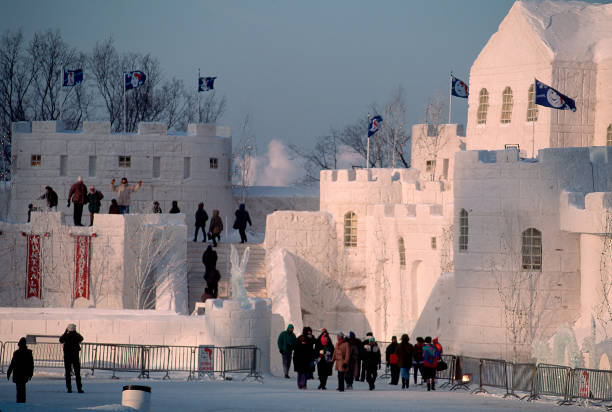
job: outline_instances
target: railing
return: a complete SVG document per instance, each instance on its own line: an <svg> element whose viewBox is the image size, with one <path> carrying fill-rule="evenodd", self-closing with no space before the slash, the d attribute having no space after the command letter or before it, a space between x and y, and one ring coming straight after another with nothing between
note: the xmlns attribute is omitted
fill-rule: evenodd
<svg viewBox="0 0 612 412"><path fill-rule="evenodd" d="M103 370L112 371L112 377L116 378L116 372L129 372L138 373L138 378L149 378L151 373L164 373L163 379L170 379L170 372L187 372L190 379L202 374L219 375L225 378L227 373L247 373L246 378L253 377L257 380L262 380L261 367L261 351L255 346L244 346L222 347L143 345L92 343L82 343L80 357L82 369L90 369L93 375L96 370ZM38 343L27 346L32 350L36 367L43 368L64 368L62 344L58 343ZM17 348L17 342L0 342L0 373L4 373L10 363L12 354Z"/></svg>

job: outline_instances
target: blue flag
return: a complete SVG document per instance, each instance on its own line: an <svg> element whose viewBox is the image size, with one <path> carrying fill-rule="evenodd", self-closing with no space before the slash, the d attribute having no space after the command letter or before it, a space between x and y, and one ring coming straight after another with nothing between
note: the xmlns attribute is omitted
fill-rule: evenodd
<svg viewBox="0 0 612 412"><path fill-rule="evenodd" d="M204 91L213 90L214 88L214 82L216 78L217 77L200 77L199 79L198 90L199 92Z"/></svg>
<svg viewBox="0 0 612 412"><path fill-rule="evenodd" d="M381 116L377 115L369 119L368 132L368 137L370 137L376 133L380 128L381 124L383 120Z"/></svg>
<svg viewBox="0 0 612 412"><path fill-rule="evenodd" d="M134 71L130 72L125 72L125 90L129 90L137 88L143 85L146 79L146 74L141 71Z"/></svg>
<svg viewBox="0 0 612 412"><path fill-rule="evenodd" d="M83 70L81 69L78 69L74 70L64 70L63 75L63 86L66 87L70 87L82 83L83 79Z"/></svg>
<svg viewBox="0 0 612 412"><path fill-rule="evenodd" d="M535 104L556 109L576 111L575 101L559 92L553 88L535 79Z"/></svg>
<svg viewBox="0 0 612 412"><path fill-rule="evenodd" d="M469 93L469 89L467 84L461 80L451 75L451 79L452 83L451 88L451 95L463 98L468 98Z"/></svg>

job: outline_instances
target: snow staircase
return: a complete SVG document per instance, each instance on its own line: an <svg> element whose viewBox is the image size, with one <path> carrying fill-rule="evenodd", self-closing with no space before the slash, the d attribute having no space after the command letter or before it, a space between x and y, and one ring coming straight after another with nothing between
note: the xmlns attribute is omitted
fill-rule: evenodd
<svg viewBox="0 0 612 412"><path fill-rule="evenodd" d="M249 297L267 298L266 279L266 255L263 244L244 244L234 243L241 258L246 246L250 247L250 255L245 276L245 287ZM204 273L204 267L202 261L202 256L208 244L197 242L187 241L188 298L190 314L193 310L196 302L201 301L201 296L207 283L203 280ZM221 280L219 284L219 298L226 298L231 296L231 285L230 244L226 243L219 243L215 250L218 256L217 267L221 274Z"/></svg>

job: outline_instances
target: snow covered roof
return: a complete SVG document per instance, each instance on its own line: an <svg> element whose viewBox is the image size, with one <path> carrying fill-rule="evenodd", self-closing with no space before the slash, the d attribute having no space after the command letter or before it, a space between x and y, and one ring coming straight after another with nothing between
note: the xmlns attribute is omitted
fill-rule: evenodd
<svg viewBox="0 0 612 412"><path fill-rule="evenodd" d="M526 0L515 3L508 14L521 13L537 34L558 60L575 61L590 61L597 62L612 59L612 4L591 4L579 1Z"/></svg>

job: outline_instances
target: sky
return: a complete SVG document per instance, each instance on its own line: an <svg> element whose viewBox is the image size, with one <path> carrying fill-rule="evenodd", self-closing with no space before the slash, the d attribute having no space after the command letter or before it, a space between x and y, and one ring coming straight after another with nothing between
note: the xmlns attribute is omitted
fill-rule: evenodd
<svg viewBox="0 0 612 412"><path fill-rule="evenodd" d="M433 96L448 96L450 71L467 83L470 66L513 4L512 0L384 0L375 2L362 0L290 0L146 1L0 0L4 30L21 28L28 40L35 31L59 28L66 42L82 51L91 51L96 42L112 36L119 51L149 53L158 58L166 76L182 79L196 91L198 67L203 76L218 76L215 85L218 94L227 96L228 110L219 123L232 126L234 141L240 139L240 126L247 113L251 118L259 156L266 156L271 149L278 153L278 143L312 147L317 137L328 134L331 127L340 128L363 117L365 123L368 108L372 102L383 104L400 85L408 95L408 124L422 122L425 104ZM467 100L453 98L453 122L466 124Z"/></svg>

